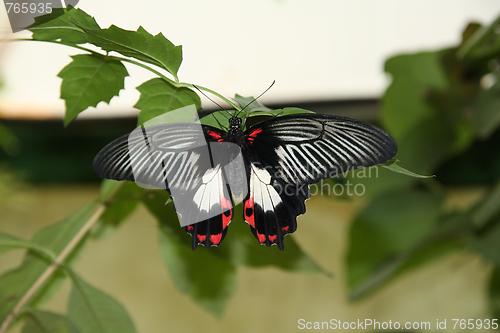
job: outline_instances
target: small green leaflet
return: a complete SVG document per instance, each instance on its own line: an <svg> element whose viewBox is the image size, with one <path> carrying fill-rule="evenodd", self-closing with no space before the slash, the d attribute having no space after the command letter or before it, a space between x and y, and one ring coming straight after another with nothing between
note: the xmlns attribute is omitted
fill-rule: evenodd
<svg viewBox="0 0 500 333"><path fill-rule="evenodd" d="M398 161L394 161L393 163L385 165L381 165L381 167L385 168L393 172L398 173L412 177L417 178L432 178L436 176L432 175L430 176L422 175L418 174L404 168L397 164Z"/></svg>
<svg viewBox="0 0 500 333"><path fill-rule="evenodd" d="M140 110L138 118L139 124L143 124L147 121L151 120L173 110L192 105L197 109L201 109L201 101L197 94L188 88L178 88L160 78L154 78L140 85L137 89L140 93L140 98L134 107ZM192 121L196 119L187 119L186 121ZM196 112L196 110L191 111Z"/></svg>
<svg viewBox="0 0 500 333"><path fill-rule="evenodd" d="M85 29L85 31L89 37L91 43L109 52L117 52L125 56L134 58L157 66L166 70L176 77L179 68L182 61L182 47L175 45L161 34L153 35L146 31L143 27L139 27L137 31L125 30L113 25L106 29L95 30Z"/></svg>
<svg viewBox="0 0 500 333"><path fill-rule="evenodd" d="M35 18L35 23L28 29L33 33L32 38L36 40L54 41L58 41L72 45L84 44L89 42L88 36L83 29L87 29L96 30L100 28L95 19L80 9L60 9L54 9L51 14Z"/></svg>
<svg viewBox="0 0 500 333"><path fill-rule="evenodd" d="M89 107L95 107L98 103L103 102L109 103L111 99L119 94L120 90L124 88L124 79L129 75L124 65L120 62L106 57L94 55L77 55L72 57L72 62L65 67L58 75L62 79L61 92L61 98L65 101L66 107L66 112L64 122L66 126L79 115L83 111Z"/></svg>

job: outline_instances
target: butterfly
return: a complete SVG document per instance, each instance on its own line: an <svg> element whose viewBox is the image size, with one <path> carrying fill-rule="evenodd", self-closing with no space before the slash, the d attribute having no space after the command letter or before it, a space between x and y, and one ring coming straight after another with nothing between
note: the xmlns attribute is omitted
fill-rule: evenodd
<svg viewBox="0 0 500 333"><path fill-rule="evenodd" d="M192 247L220 245L226 234L233 216L233 207L242 201L244 220L259 243L266 246L277 245L279 249L284 250L284 236L297 230L297 216L306 212L305 202L310 196L309 185L324 179L341 175L350 170L380 164L393 159L398 148L392 137L377 127L345 117L309 113L269 117L246 126L246 119L231 114L226 128L190 123L163 124L140 128L111 142L98 153L94 160L94 169L101 178L135 181L150 187L162 188L170 192L179 217L184 221L183 228L192 238Z"/></svg>

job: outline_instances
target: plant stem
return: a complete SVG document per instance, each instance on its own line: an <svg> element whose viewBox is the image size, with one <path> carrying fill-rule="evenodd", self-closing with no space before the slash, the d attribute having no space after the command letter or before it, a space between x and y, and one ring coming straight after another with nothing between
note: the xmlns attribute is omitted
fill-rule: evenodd
<svg viewBox="0 0 500 333"><path fill-rule="evenodd" d="M25 305L29 303L30 301L37 293L64 262L66 259L79 244L81 241L96 224L99 220L105 210L105 205L101 203L97 207L94 213L78 232L73 239L72 238L60 253L58 254L54 260L38 278L33 284L22 296L0 326L0 333L5 333Z"/></svg>
<svg viewBox="0 0 500 333"><path fill-rule="evenodd" d="M93 54L133 64L149 71L158 76L172 85L178 88L185 87L193 90L195 89L195 85L190 83L183 82L179 82L177 75L173 74L174 80L169 78L159 71L143 63L129 58L118 56L111 56L107 54L103 54L88 48L73 44L71 44L53 40L40 40L28 38L17 38L15 39L0 40L1 41L28 41L43 42L57 44L75 48ZM222 100L236 110L241 110L240 106L232 100L213 90L204 86L196 85L200 89L217 97Z"/></svg>

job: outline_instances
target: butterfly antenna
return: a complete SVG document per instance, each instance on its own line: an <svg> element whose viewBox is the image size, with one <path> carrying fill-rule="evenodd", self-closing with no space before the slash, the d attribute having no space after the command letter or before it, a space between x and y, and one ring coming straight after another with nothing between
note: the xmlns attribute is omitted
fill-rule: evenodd
<svg viewBox="0 0 500 333"><path fill-rule="evenodd" d="M242 112L250 105L256 101L266 93L272 88L276 81L274 79L273 81L269 87L259 95L251 100L251 101L244 106L241 110L236 113L236 117L237 116Z"/></svg>
<svg viewBox="0 0 500 333"><path fill-rule="evenodd" d="M196 89L205 97L220 108L222 112L223 111L229 113L230 117L232 115L226 110L218 103L211 98L200 89L200 88L193 84L193 87Z"/></svg>
<svg viewBox="0 0 500 333"><path fill-rule="evenodd" d="M200 93L211 101L222 109L224 108L219 104L213 100L204 93L195 85L193 85ZM221 128L225 130L227 130L227 127L222 124L215 115L214 112L210 113L210 114ZM225 117L228 119L230 118Z"/></svg>

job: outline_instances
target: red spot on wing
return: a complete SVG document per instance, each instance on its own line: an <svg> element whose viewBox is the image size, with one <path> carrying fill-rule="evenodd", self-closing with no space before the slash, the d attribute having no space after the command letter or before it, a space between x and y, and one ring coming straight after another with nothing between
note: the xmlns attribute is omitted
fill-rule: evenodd
<svg viewBox="0 0 500 333"><path fill-rule="evenodd" d="M199 234L198 233L197 238L199 242L204 242L206 239L206 235L203 235Z"/></svg>
<svg viewBox="0 0 500 333"><path fill-rule="evenodd" d="M276 241L277 237L277 235L269 235L269 241L274 242Z"/></svg>
<svg viewBox="0 0 500 333"><path fill-rule="evenodd" d="M194 226L190 225L188 225L187 227L186 225L186 230L190 232L194 230Z"/></svg>
<svg viewBox="0 0 500 333"><path fill-rule="evenodd" d="M282 228L283 233L284 232L288 232L289 230L289 226L285 226L283 227Z"/></svg>
<svg viewBox="0 0 500 333"><path fill-rule="evenodd" d="M208 135L216 141L219 142L223 142L224 140L222 136L218 133L212 130L208 130L207 133Z"/></svg>
<svg viewBox="0 0 500 333"><path fill-rule="evenodd" d="M255 139L259 134L263 132L264 131L260 128L258 128L253 130L248 134L247 139L247 140L249 143L253 143Z"/></svg>
<svg viewBox="0 0 500 333"><path fill-rule="evenodd" d="M212 244L217 245L219 245L221 241L222 237L222 233L217 233L219 234L214 234L210 236L210 240Z"/></svg>
<svg viewBox="0 0 500 333"><path fill-rule="evenodd" d="M221 199L222 217L223 229L226 229L229 224L230 224L232 216L232 207L231 203L228 199L223 196Z"/></svg>
<svg viewBox="0 0 500 333"><path fill-rule="evenodd" d="M254 203L253 198L250 198L246 200L244 206L244 217L245 219L251 227L255 228L255 218L254 214L255 212L254 207Z"/></svg>
<svg viewBox="0 0 500 333"><path fill-rule="evenodd" d="M266 239L265 235L257 232L257 236L260 243L264 243Z"/></svg>

